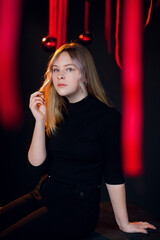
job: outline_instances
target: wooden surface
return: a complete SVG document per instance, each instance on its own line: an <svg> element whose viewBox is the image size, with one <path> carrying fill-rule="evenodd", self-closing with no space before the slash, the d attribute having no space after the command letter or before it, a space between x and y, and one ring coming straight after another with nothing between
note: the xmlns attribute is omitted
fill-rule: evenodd
<svg viewBox="0 0 160 240"><path fill-rule="evenodd" d="M132 233L128 234L121 231L116 224L111 205L109 202L101 202L100 205L100 216L98 224L96 230L88 240L160 240L160 221L156 220L145 211L134 204L130 203L127 204L128 212L130 221L147 221L153 224L157 227L157 230L149 230L147 234L136 233Z"/></svg>

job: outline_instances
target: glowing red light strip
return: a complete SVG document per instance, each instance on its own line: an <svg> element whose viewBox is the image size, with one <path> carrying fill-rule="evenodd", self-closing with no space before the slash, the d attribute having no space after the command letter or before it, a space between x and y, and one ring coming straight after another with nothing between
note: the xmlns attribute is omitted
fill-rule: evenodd
<svg viewBox="0 0 160 240"><path fill-rule="evenodd" d="M50 0L49 3L49 35L54 37L55 39L57 36L57 0Z"/></svg>
<svg viewBox="0 0 160 240"><path fill-rule="evenodd" d="M116 16L116 23L115 38L115 57L117 64L121 69L122 67L122 66L120 62L119 55L119 23L120 7L120 0L117 0Z"/></svg>
<svg viewBox="0 0 160 240"><path fill-rule="evenodd" d="M67 0L63 0L63 24L62 39L62 44L65 44L66 43L67 31Z"/></svg>
<svg viewBox="0 0 160 240"><path fill-rule="evenodd" d="M142 152L143 120L143 89L142 82L143 78L142 69L143 68L142 59L142 1L136 0L123 0L123 10L122 15L123 19L122 24L122 61L123 65L122 74L122 114L123 118L122 127L122 151L124 171L127 176L137 176L142 174L143 169Z"/></svg>
<svg viewBox="0 0 160 240"><path fill-rule="evenodd" d="M105 3L105 39L107 42L107 48L109 53L111 53L111 0L106 0Z"/></svg>
<svg viewBox="0 0 160 240"><path fill-rule="evenodd" d="M17 126L21 123L22 119L22 108L20 98L19 88L18 81L18 49L19 45L18 42L19 38L19 34L21 19L20 21L21 15L21 8L22 0L1 0L0 17L0 37L1 35L0 42L0 110L1 120L0 120L4 127L8 128Z"/></svg>
<svg viewBox="0 0 160 240"><path fill-rule="evenodd" d="M153 0L151 0L150 3L149 12L148 10L148 15L144 28L147 26L150 20L151 13Z"/></svg>
<svg viewBox="0 0 160 240"><path fill-rule="evenodd" d="M89 2L86 0L85 1L85 15L84 24L84 28L85 32L88 32L89 30Z"/></svg>

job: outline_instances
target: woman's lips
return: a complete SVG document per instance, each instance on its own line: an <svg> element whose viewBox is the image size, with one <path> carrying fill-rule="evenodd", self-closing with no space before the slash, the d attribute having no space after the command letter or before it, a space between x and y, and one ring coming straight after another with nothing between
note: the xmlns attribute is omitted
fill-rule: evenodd
<svg viewBox="0 0 160 240"><path fill-rule="evenodd" d="M61 88L62 87L68 86L65 84L58 84L57 86Z"/></svg>

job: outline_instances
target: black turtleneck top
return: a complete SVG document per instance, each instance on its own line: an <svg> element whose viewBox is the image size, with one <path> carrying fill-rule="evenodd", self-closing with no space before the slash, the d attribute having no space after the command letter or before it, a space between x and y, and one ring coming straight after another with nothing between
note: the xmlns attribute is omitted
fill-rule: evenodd
<svg viewBox="0 0 160 240"><path fill-rule="evenodd" d="M48 174L60 180L73 183L80 183L90 185L100 184L103 176L104 176L105 183L112 184L120 184L124 183L121 164L120 128L121 124L121 115L116 109L108 107L108 106L92 96L89 95L77 103L68 103L68 114L65 115L62 123L58 124L56 133L50 137L46 137L47 158L41 166L35 167L31 166L32 169L40 174L47 170Z"/></svg>

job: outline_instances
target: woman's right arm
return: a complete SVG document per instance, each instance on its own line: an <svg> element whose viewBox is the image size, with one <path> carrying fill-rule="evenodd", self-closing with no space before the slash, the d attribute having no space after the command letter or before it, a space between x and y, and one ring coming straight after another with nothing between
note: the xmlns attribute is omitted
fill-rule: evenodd
<svg viewBox="0 0 160 240"><path fill-rule="evenodd" d="M47 155L46 151L45 138L45 128L46 114L47 112L45 104L44 95L44 94L40 92L36 92L32 94L30 98L30 102L29 106L32 113L35 119L35 125L31 143L28 153L28 159L30 163L34 166L38 166L42 164L45 160Z"/></svg>

